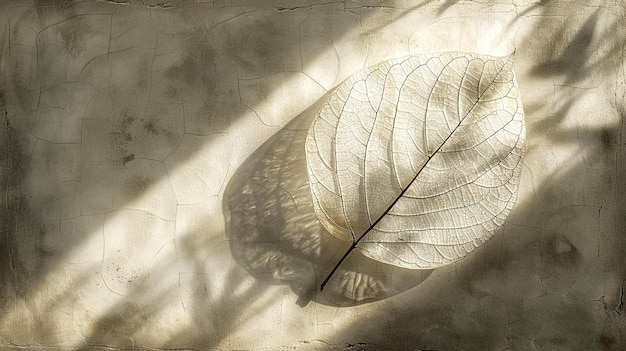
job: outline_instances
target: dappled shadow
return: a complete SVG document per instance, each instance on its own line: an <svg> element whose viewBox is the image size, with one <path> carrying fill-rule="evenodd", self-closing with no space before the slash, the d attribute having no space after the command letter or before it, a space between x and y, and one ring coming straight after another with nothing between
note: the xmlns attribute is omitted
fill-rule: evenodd
<svg viewBox="0 0 626 351"><path fill-rule="evenodd" d="M557 17L559 27L553 31L550 36L541 40L536 47L543 54L539 56L539 61L530 72L537 77L553 77L557 79L562 79L562 85L573 85L578 84L603 68L605 63L612 60L623 50L623 44L614 34L619 33L623 24L619 21L615 21L606 28L597 28L601 26L599 22L602 9L597 9L588 16L581 25L569 18ZM542 6L545 15L536 27L536 36L541 37L541 32L555 26L555 20L548 15L556 16L552 7L548 6ZM554 5L558 10L558 3L550 1L550 5Z"/></svg>
<svg viewBox="0 0 626 351"><path fill-rule="evenodd" d="M313 117L328 96L324 96L315 104L294 119L252 154L237 171L227 186L224 196L224 211L226 218L226 233L230 240L231 249L234 259L259 280L275 284L287 284L299 298L298 303L303 305L312 299L320 303L347 306L384 299L418 285L429 275L430 271L414 271L379 263L364 256L357 249L340 267L322 293L317 293L321 282L351 244L334 238L320 223L314 211L309 185L304 144L307 132Z"/></svg>
<svg viewBox="0 0 626 351"><path fill-rule="evenodd" d="M587 67L590 56L594 53L593 42L594 35L600 35L596 31L596 26L600 9L598 9L592 14L578 30L573 38L567 38L569 28L565 26L555 33L552 40L545 40L547 46L551 43L568 43L563 49L554 48L547 57L543 58L545 61L534 68L532 72L536 75L542 76L551 75L559 76L563 75L568 76L564 83L569 84L575 83L587 76L590 67Z"/></svg>
<svg viewBox="0 0 626 351"><path fill-rule="evenodd" d="M199 132L198 140L168 160L167 169L176 169L216 139L212 133L225 133L250 110L240 100L237 74L250 79L277 72L302 70L317 51L301 59L297 53L308 48L270 10L260 22L249 16L239 23L232 9L222 12L214 27L195 30L164 29L165 52L153 63L151 48L120 48L125 51L109 57L116 66L101 65L137 86L116 92L114 103L123 102L114 112L105 104L96 104L95 115L80 123L101 133L83 135L83 152L100 157L96 160L77 159L79 164L103 164L88 174L103 180L122 179L102 185L72 179L60 190L43 169L37 189L32 189L27 176L38 163L33 160L33 137L40 78L63 66L65 55L30 53L24 45L7 61L8 41L3 39L2 73L9 71L16 76L1 75L4 102L10 101L0 137L3 205L0 211L0 311L24 310L23 321L10 322L17 334L50 346L75 335L58 335L58 331L83 331L86 349L117 347L142 349L134 340L146 340L158 332L166 333L167 344L156 340L154 347L207 349L222 343L246 321L276 303L277 297L267 292L275 285L288 285L304 306L310 299L321 304L354 306L396 295L380 309L357 310L360 319L334 333L347 341L367 341L370 349L417 349L542 349L559 348L620 349L626 328L619 286L625 275L623 229L626 225L622 166L611 164L626 132L610 124L596 128L576 127L567 116L578 115L580 121L597 118L592 108L582 112L576 103L600 82L584 81L606 67L621 65L623 21L617 21L601 31L604 11L584 13L583 26L561 15L557 4L579 11L579 5L553 0L530 6L521 16L537 11L542 16L528 36L517 43L517 54L530 63L529 77L517 76L523 90L531 79L547 78L554 90L527 104L529 156L561 152L554 147L576 144L587 156L559 169L544 183L532 184L535 197L517 203L505 228L484 246L458 264L436 270L422 283L427 274L389 267L352 253L322 294L317 292L319 284L349 244L336 241L317 222L311 207L302 144L313 110L302 114L261 147L237 171L226 191L223 207L228 216L229 245L238 264L207 267L201 258L223 237L200 244L185 241L186 231L177 236L177 256L196 257L178 282L156 288L140 281L152 282L173 277L153 267L129 284L124 296L104 293L86 296L102 290L101 266L66 261L91 235L100 235L97 225L88 224L69 237L61 235L60 216L67 222L93 215L73 211L82 200L64 195L80 192L91 198L98 194L124 193L113 206L91 211L97 216L127 206L167 178L161 159L168 149L179 147L177 136ZM153 73L168 84L155 91L154 99L165 104L190 96L184 131L179 123L160 125L141 120L143 114L164 117L153 110L145 112L147 84ZM11 18L12 26L21 21L31 30L75 16L72 2L40 0L35 13L48 21L37 22L29 16ZM90 32L76 32L62 26L63 39L58 46L79 55ZM320 52L351 27L331 18L319 26L336 30L317 43ZM136 38L150 38L140 29L150 21L136 6L128 8L124 21L139 24ZM156 154L151 176L126 177L133 164ZM443 5L432 12L433 0L419 1L429 12L449 13L456 4L452 0L436 2ZM169 309L180 302L189 322L159 323L180 311ZM174 17L154 11L167 24L187 22L192 16ZM251 107L269 98L272 92L264 84ZM40 76L25 69L42 59ZM283 10L279 18L297 21L299 17ZM219 191L223 177L206 178ZM33 197L41 187L49 190L47 198ZM166 55L181 56L168 68ZM204 219L203 228L213 227L218 221ZM60 270L67 281L51 280ZM526 181L536 168L525 168ZM86 303L104 295L110 300ZM43 156L53 160L54 152L42 152ZM44 142L37 150L56 147ZM615 72L608 70L601 75L614 78ZM168 254L164 259L172 263L177 257ZM560 83L583 87L565 89ZM204 75L192 74L205 66ZM602 197L612 192L615 200ZM44 297L30 304L35 295ZM581 200L572 205L571 196ZM219 21L230 23L221 29Z"/></svg>
<svg viewBox="0 0 626 351"><path fill-rule="evenodd" d="M356 321L341 331L350 342L368 342L368 347L394 350L417 349L450 350L566 350L570 349L619 350L623 349L626 324L623 299L626 268L622 257L626 256L626 217L623 212L626 205L626 187L623 181L626 159L623 151L626 113L624 108L623 51L626 43L622 17L614 22L605 9L558 1L542 1L519 14L536 16L541 19L516 45L516 63L523 63L517 74L527 119L527 149L520 193L522 197L514 207L502 230L483 246L456 264L438 269L419 288L419 294L404 295L400 305L379 310L368 316L368 321ZM585 17L581 25L559 12L565 10ZM604 89L612 86L616 78L618 91Z"/></svg>
<svg viewBox="0 0 626 351"><path fill-rule="evenodd" d="M83 335L85 349L109 345L132 349L170 348L175 349L213 349L234 331L238 329L241 321L262 313L274 303L274 297L263 288L262 283L251 282L246 272L236 265L224 269L222 280L218 281L213 274L200 271L183 274L179 277L179 283L156 291L148 284L139 285L128 292L127 296L117 298L115 303L99 314L88 335ZM157 330L167 332L166 341L157 340L136 345L134 340L150 330ZM152 280L168 279L167 275L159 271L150 273ZM192 255L201 256L202 247L190 247L189 249L198 252L185 252ZM195 259L194 264L200 269L204 269L202 260ZM173 309L179 315L175 320L168 317ZM186 287L181 289L181 283Z"/></svg>

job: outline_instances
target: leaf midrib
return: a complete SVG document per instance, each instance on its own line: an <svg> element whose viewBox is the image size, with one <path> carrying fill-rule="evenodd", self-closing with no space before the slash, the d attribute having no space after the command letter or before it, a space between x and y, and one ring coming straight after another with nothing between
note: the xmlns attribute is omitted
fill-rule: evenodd
<svg viewBox="0 0 626 351"><path fill-rule="evenodd" d="M358 239L354 241L352 246L355 247L391 210L400 199L416 180L428 163L433 158L452 136L468 115L470 115L475 106L479 103L481 98L491 87L504 68L509 63L510 57L498 71L483 93L479 95L477 99L468 111L460 120L453 130L439 146L435 151L433 151L413 178L389 206L378 218L375 222L371 224L368 228ZM462 84L459 89L460 91L462 88Z"/></svg>

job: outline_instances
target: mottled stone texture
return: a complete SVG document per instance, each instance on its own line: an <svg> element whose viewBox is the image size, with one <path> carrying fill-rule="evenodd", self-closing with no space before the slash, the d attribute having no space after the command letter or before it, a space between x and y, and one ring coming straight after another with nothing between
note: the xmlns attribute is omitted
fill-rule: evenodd
<svg viewBox="0 0 626 351"><path fill-rule="evenodd" d="M414 0L382 1L122 0L94 1L4 1L0 6L0 176L0 348L205 349L400 350L620 350L626 347L626 315L623 298L626 275L626 151L624 135L626 8L621 0L559 1L506 0L496 1ZM336 274L337 281L320 294L317 286L347 247L324 231L312 209L303 143L312 118L331 89L362 68L405 55L457 51L503 56L513 53L527 127L526 148L518 199L503 227L485 245L457 263L431 271L415 271L383 265L355 252Z"/></svg>

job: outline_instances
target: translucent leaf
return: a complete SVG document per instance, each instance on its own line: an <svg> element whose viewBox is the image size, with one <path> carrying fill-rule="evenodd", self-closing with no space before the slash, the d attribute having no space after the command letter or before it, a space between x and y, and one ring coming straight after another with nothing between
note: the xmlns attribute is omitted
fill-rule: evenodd
<svg viewBox="0 0 626 351"><path fill-rule="evenodd" d="M512 57L494 57L465 53L446 53L434 55L420 55L391 60L360 71L339 85L320 109L309 130L306 142L307 164L315 211L322 224L335 236L353 242L352 248L363 250L364 254L376 260L407 268L430 269L454 262L484 243L504 221L515 201L521 165L525 132L522 104L513 71Z"/></svg>

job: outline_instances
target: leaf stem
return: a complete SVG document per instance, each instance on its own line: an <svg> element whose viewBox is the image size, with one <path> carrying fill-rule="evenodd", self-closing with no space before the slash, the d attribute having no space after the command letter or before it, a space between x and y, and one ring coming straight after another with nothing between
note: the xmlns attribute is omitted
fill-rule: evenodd
<svg viewBox="0 0 626 351"><path fill-rule="evenodd" d="M338 268L356 246L358 242L354 242L351 246L345 253L343 256L334 267L323 282L320 287L320 291L323 291L328 282Z"/></svg>

